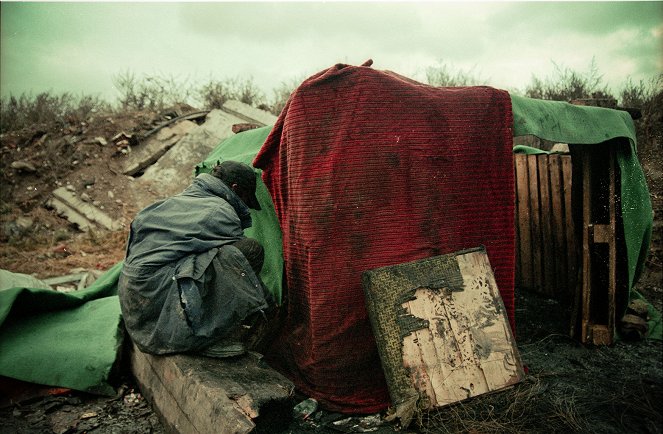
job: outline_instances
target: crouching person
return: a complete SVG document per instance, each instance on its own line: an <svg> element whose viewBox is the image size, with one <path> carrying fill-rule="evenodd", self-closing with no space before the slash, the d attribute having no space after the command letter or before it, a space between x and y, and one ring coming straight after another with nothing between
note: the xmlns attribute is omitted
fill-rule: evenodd
<svg viewBox="0 0 663 434"><path fill-rule="evenodd" d="M216 166L210 174L199 174L189 187L179 194L152 204L138 213L131 224L124 265L119 279L118 290L124 322L130 336L140 350L152 354L162 354L190 352L219 357L241 354L246 350L240 337L247 327L241 323L256 323L270 304L271 298L258 276L264 260L264 250L256 240L244 236L243 231L252 225L249 207L258 210L262 209L255 195L256 176L251 166L233 161L225 161Z"/></svg>

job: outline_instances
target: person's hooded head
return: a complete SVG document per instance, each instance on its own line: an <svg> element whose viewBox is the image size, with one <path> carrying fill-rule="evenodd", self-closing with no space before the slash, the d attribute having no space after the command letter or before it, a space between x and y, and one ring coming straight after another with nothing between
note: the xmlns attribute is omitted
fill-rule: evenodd
<svg viewBox="0 0 663 434"><path fill-rule="evenodd" d="M222 181L250 208L257 210L262 210L255 194L256 186L256 175L252 167L244 163L233 161L224 161L213 168L212 175L218 178Z"/></svg>

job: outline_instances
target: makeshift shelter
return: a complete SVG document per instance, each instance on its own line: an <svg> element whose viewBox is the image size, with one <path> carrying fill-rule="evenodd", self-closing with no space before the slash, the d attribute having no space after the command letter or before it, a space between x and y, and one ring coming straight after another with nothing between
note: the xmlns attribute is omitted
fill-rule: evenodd
<svg viewBox="0 0 663 434"><path fill-rule="evenodd" d="M618 152L623 195L624 221L630 286L645 259L651 229L651 207L644 178L636 156L632 120L623 112L515 97L491 88L432 88L394 74L361 67L338 65L310 77L295 91L254 161L271 193L283 237L283 251L289 304L285 327L268 356L275 365L293 379L301 391L323 402L328 408L349 412L368 412L385 408L389 401L364 304L359 274L367 269L404 262L482 244L486 246L513 327L514 220L511 136L532 134L551 140L580 144L601 142L621 136L627 142ZM245 158L258 146L247 134L263 135L267 129L237 135L235 146L243 139L245 152L223 144L224 152L215 152L203 167L221 159Z"/></svg>
<svg viewBox="0 0 663 434"><path fill-rule="evenodd" d="M489 87L461 88L433 88L391 73L338 64L309 78L295 91L275 125L243 132L221 143L196 170L207 171L219 160L230 159L254 163L265 182L258 182L257 196L264 210L253 213L254 226L246 233L264 243L267 257L261 277L278 300L287 295L286 321L267 358L296 383L301 391L321 401L328 409L356 413L383 410L390 402L365 307L360 272L484 244L513 328L514 219L513 164L510 137L530 134L550 140L575 144L603 143L616 138L621 191L621 209L630 289L644 263L651 230L651 204L637 156L633 123L625 112L522 98ZM75 296L24 289L9 290L3 294L0 337L0 374L39 383L110 392L106 380L122 335L118 333L119 307L115 294L119 263L93 288ZM102 368L92 378L75 384L58 377L62 371L77 376L87 368L85 359L53 372L50 351L41 351L44 342L57 342L62 358L71 362L80 349L64 346L63 334L50 326L51 319L76 329L70 336L79 341L81 330L101 330L106 338ZM80 311L103 306L104 316L60 317L60 311ZM52 298L49 312L40 312L20 321L18 315ZM651 333L660 338L660 316L657 330ZM89 326L80 321L95 319Z"/></svg>

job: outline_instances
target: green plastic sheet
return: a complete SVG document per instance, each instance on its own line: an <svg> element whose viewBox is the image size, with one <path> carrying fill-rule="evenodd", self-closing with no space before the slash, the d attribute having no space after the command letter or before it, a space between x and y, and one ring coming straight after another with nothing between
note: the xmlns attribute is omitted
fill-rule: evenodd
<svg viewBox="0 0 663 434"><path fill-rule="evenodd" d="M47 289L16 287L0 291L0 375L34 383L68 388L105 395L114 395L114 390L109 381L112 370L116 362L123 339L120 308L117 294L117 284L122 263L118 263L104 274L90 287L77 292L63 293Z"/></svg>

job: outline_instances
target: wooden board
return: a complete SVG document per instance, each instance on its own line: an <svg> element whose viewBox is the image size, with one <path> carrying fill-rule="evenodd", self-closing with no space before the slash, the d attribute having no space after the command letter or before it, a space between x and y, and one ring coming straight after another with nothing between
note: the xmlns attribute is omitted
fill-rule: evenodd
<svg viewBox="0 0 663 434"><path fill-rule="evenodd" d="M563 293L564 298L568 299L569 293L568 289L567 268L567 250L563 192L564 188L563 184L561 155L549 155L549 162L550 193L551 205L551 219L553 239L553 246L555 286L554 293Z"/></svg>
<svg viewBox="0 0 663 434"><path fill-rule="evenodd" d="M562 158L562 179L563 187L564 215L566 234L567 271L567 292L573 296L576 292L576 287L579 280L578 276L577 255L577 243L573 218L572 199L572 191L573 187L572 180L572 161L570 156Z"/></svg>
<svg viewBox="0 0 663 434"><path fill-rule="evenodd" d="M131 352L132 370L142 392L150 402L158 415L166 431L170 433L222 434L229 433L248 433L256 428L256 420L263 410L268 408L272 411L290 411L292 406L290 400L294 392L294 385L284 377L263 363L256 353L225 359L216 359L199 356L183 355L155 356L143 353L134 346Z"/></svg>
<svg viewBox="0 0 663 434"><path fill-rule="evenodd" d="M571 205L571 190L572 174L571 155L547 154L530 155L516 154L514 158L514 175L516 179L516 270L515 281L517 287L535 291L567 303L574 293L577 279L575 231Z"/></svg>
<svg viewBox="0 0 663 434"><path fill-rule="evenodd" d="M530 194L529 198L530 208L530 222L532 237L532 264L533 276L532 289L541 292L543 287L542 258L542 235L540 218L539 189L537 155L527 155L529 178Z"/></svg>
<svg viewBox="0 0 663 434"><path fill-rule="evenodd" d="M549 159L548 155L540 155L537 159L539 180L540 216L542 247L541 251L542 259L542 287L545 294L552 297L555 293L555 265L556 259L554 250L553 235L553 226L552 213L553 213L551 196L550 192Z"/></svg>
<svg viewBox="0 0 663 434"><path fill-rule="evenodd" d="M519 242L517 244L520 260L517 265L519 280L517 280L519 286L527 288L531 288L533 284L532 256L529 201L529 181L527 165L527 155L517 154L515 157L517 200L517 230Z"/></svg>
<svg viewBox="0 0 663 434"><path fill-rule="evenodd" d="M419 408L432 409L516 384L524 378L521 361L485 249L481 247L451 254L368 271L363 276L368 308L396 413L400 406L411 406L413 395Z"/></svg>

